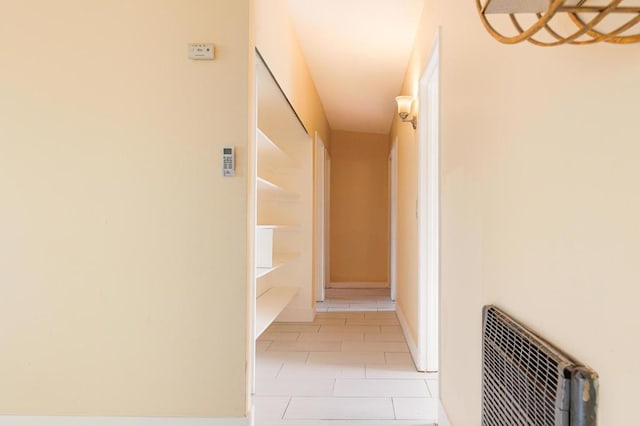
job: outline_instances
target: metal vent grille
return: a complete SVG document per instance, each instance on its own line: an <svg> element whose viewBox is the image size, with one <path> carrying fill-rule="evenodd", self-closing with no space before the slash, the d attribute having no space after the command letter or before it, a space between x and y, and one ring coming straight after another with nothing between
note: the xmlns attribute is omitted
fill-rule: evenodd
<svg viewBox="0 0 640 426"><path fill-rule="evenodd" d="M564 426L569 424L570 386L570 371L574 365L572 361L509 317L493 305L484 308L483 329L483 401L482 426Z"/></svg>

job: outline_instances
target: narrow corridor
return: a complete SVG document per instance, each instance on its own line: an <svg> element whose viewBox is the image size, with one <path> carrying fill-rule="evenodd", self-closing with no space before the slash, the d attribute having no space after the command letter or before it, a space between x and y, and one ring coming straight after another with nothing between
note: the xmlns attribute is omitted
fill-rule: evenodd
<svg viewBox="0 0 640 426"><path fill-rule="evenodd" d="M395 312L376 311L362 312L319 312L314 322L305 324L275 323L258 339L256 362L256 426L309 426L314 425L421 426L432 425L437 417L437 374L416 372Z"/></svg>

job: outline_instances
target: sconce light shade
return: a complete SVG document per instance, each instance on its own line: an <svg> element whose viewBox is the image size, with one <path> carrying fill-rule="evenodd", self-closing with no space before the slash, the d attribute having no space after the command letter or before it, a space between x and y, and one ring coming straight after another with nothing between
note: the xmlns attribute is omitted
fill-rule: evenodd
<svg viewBox="0 0 640 426"><path fill-rule="evenodd" d="M406 118L411 112L412 107L413 103L413 98L410 96L399 96L395 98L398 106L398 112L401 117Z"/></svg>
<svg viewBox="0 0 640 426"><path fill-rule="evenodd" d="M623 0L603 0L599 1L579 0L476 0L477 8L485 28L494 38L503 43L510 44L526 41L539 46L556 46L564 44L582 45L600 42L619 44L626 44L640 42L640 5L623 4ZM494 25L489 17L501 15L511 22L512 31L505 32ZM565 18L555 20L561 15Z"/></svg>
<svg viewBox="0 0 640 426"><path fill-rule="evenodd" d="M398 108L398 114L403 122L408 122L412 123L413 128L416 129L417 125L417 121L416 117L412 115L414 101L413 97L409 96L397 96L396 100Z"/></svg>

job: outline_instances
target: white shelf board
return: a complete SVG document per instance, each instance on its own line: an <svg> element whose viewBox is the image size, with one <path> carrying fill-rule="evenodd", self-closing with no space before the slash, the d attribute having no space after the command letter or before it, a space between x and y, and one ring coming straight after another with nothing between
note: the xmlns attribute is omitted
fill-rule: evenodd
<svg viewBox="0 0 640 426"><path fill-rule="evenodd" d="M258 223L257 228L269 229L280 230L297 230L300 228L299 225L281 224L259 224Z"/></svg>
<svg viewBox="0 0 640 426"><path fill-rule="evenodd" d="M288 198L299 198L299 194L288 190L262 177L257 177L257 187L260 194L267 194L272 196Z"/></svg>
<svg viewBox="0 0 640 426"><path fill-rule="evenodd" d="M256 268L256 279L260 278L269 274L300 255L299 253L289 253L285 254L274 254L274 266L270 268Z"/></svg>
<svg viewBox="0 0 640 426"><path fill-rule="evenodd" d="M299 288L287 287L273 287L268 290L257 298L256 303L255 330L255 338L258 338L269 326L285 308L291 301L298 292Z"/></svg>
<svg viewBox="0 0 640 426"><path fill-rule="evenodd" d="M259 161L269 164L272 168L297 168L296 162L291 157L266 135L263 131L258 128L256 134Z"/></svg>

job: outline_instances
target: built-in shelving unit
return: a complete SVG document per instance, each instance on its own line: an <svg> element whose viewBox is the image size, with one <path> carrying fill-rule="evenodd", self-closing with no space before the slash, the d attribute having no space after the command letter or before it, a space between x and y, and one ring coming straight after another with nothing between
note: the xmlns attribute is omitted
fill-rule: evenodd
<svg viewBox="0 0 640 426"><path fill-rule="evenodd" d="M313 320L312 291L312 191L313 185L311 140L265 65L260 63L256 72L257 86L256 175L256 231L255 235L256 295L255 334L256 339L273 321L281 320L301 322Z"/></svg>

